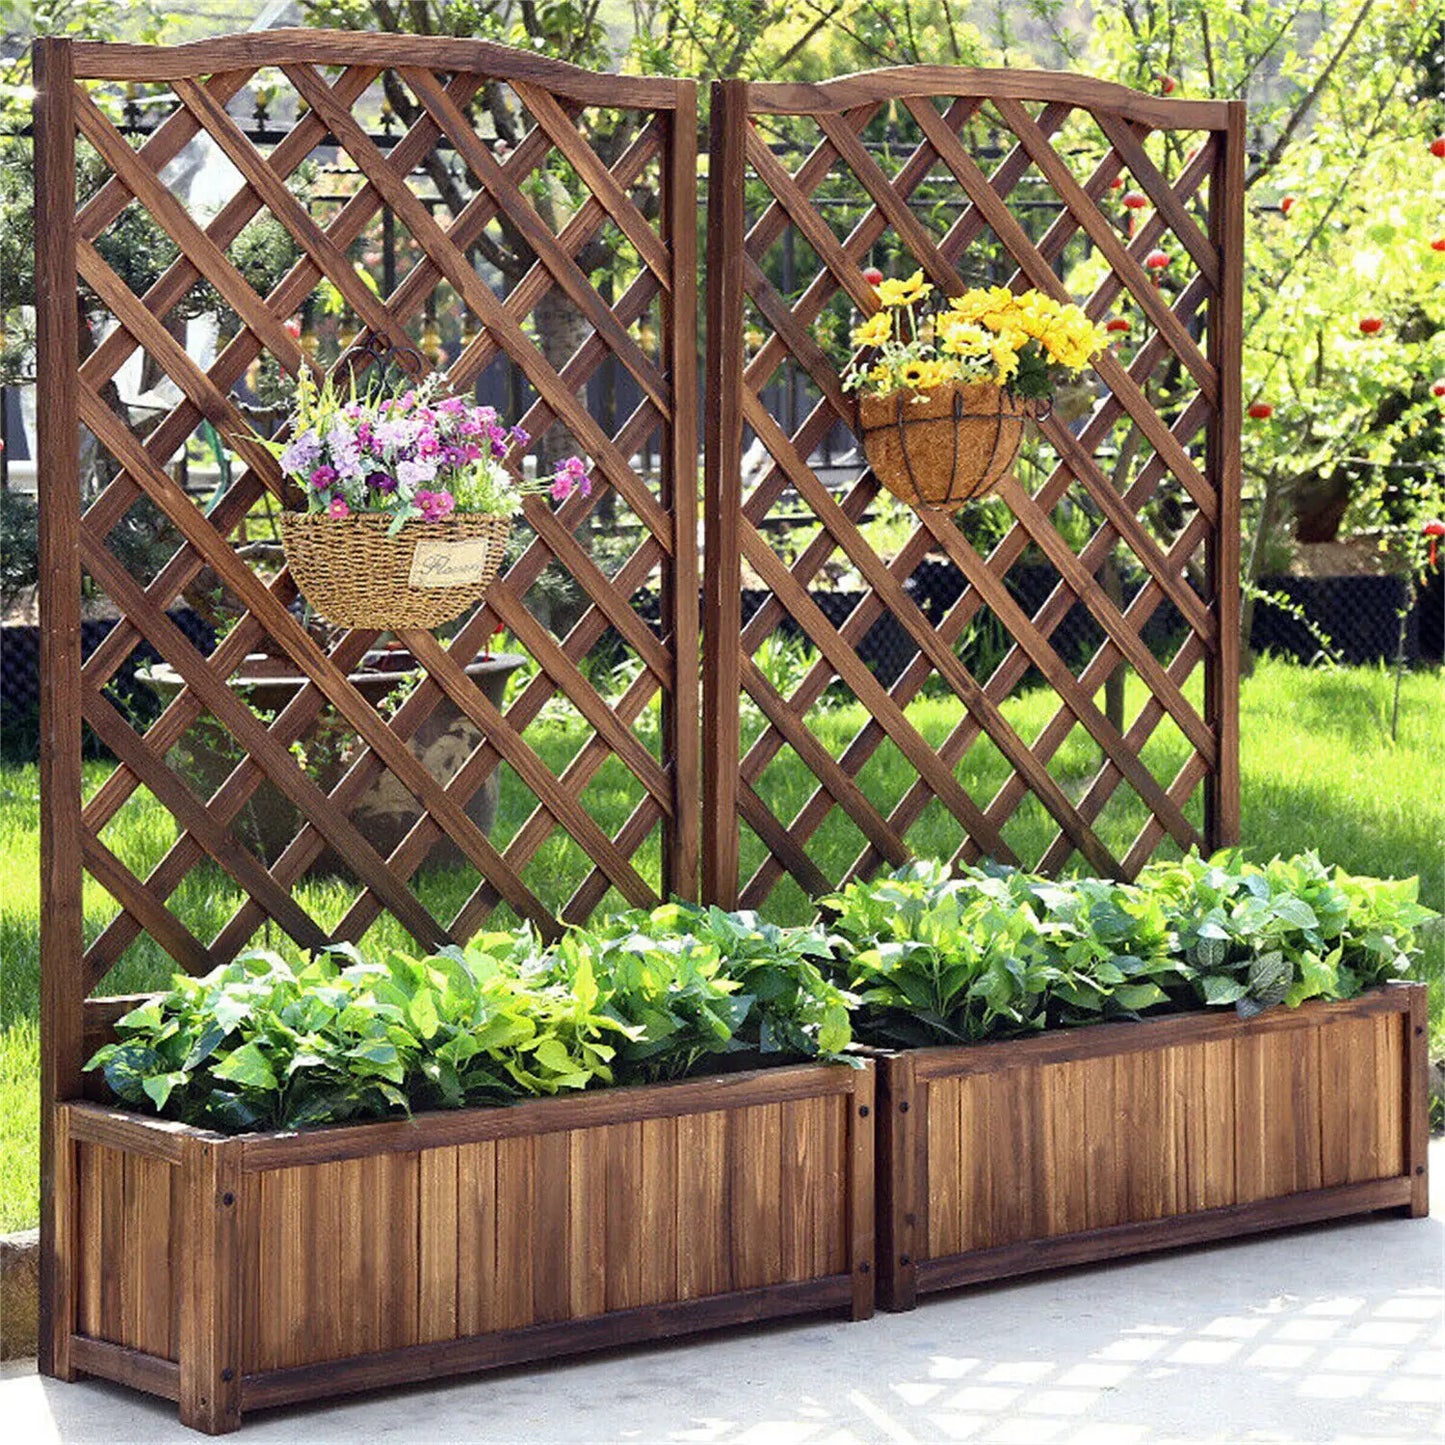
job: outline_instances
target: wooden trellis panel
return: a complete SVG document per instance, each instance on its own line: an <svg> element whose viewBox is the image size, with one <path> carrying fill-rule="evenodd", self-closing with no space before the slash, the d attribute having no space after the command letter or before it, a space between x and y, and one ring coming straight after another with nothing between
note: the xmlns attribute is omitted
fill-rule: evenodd
<svg viewBox="0 0 1445 1445"><path fill-rule="evenodd" d="M162 49L43 41L37 46L42 548L46 688L42 754L47 1098L78 1096L85 1035L84 999L143 933L191 972L228 960L265 929L307 948L358 938L386 911L424 948L467 940L501 903L549 937L605 900L638 905L695 892L698 850L696 84L593 74L482 42L295 30ZM415 349L430 317L461 321L446 386L465 395L490 368L516 365L526 382L514 419L542 446L551 428L589 461L591 497L529 498L518 524L526 546L450 642L412 631L400 638L426 670L421 682L389 717L347 680L379 634L345 631L323 646L303 627L290 574L262 577L240 550L260 503L293 501L273 459L246 437L241 390L268 360L290 374L325 371L288 324L325 283L351 308L363 343ZM143 642L180 675L182 690L149 727L135 727L104 689ZM290 658L306 682L275 718L259 716L231 682L258 647ZM444 699L482 735L443 785L408 746ZM167 613L201 577L240 600L241 618L208 654ZM492 705L464 671L504 626L536 666L504 710ZM141 865L118 856L107 830L137 794L148 794L175 818L175 837ZM420 818L393 848L379 849L351 813L370 786L385 777L420 804ZM177 481L174 462L207 422L240 458L215 495L199 504ZM116 527L143 501L166 516L180 543L155 570L132 572L114 546ZM239 760L209 797L174 766L174 747L199 720L218 726ZM262 786L280 792L299 812L298 834L277 858L254 848L240 822ZM477 790L504 768L506 788L526 790L530 815L496 846L466 811ZM298 883L325 849L345 863L355 889L341 920L312 917ZM200 147L230 163L230 194L218 208L193 215L172 180ZM135 290L106 257L113 228L142 217L162 253L154 278ZM320 719L360 744L329 792L304 769L293 748ZM240 249L262 221L284 230L297 257L265 295L246 278ZM458 847L468 873L444 909L422 901L415 875L439 839ZM207 286L225 318L213 360L203 366L176 337L186 309ZM609 357L641 399L610 426L589 413L582 390ZM387 211L403 258L394 292L380 296L356 266ZM110 111L122 88L138 85L170 110L140 145L130 143ZM169 403L138 424L112 404L121 368L141 362ZM79 648L82 575L120 619L82 668ZM573 605L552 628L523 600L547 569L570 580ZM264 82L280 139L247 136L227 107ZM88 725L120 763L93 795L82 797L82 726ZM82 427L106 456L110 479L80 512L77 482ZM318 163L341 175L344 195L312 213L298 181ZM239 896L218 929L199 930L185 907L185 893ZM538 749L558 714L585 727L579 751L560 761ZM117 906L85 935L81 892L87 872ZM539 311L562 306L575 321L570 347L548 349ZM624 799L625 821L609 827L590 790L603 786ZM88 155L103 182L76 205L76 161ZM605 637L622 665L606 677L585 661ZM485 134L501 92L510 133ZM502 241L517 265L483 269ZM378 137L384 101L401 126ZM595 561L587 525L611 548Z"/></svg>
<svg viewBox="0 0 1445 1445"><path fill-rule="evenodd" d="M912 854L910 831L928 811L952 829L956 855L1059 869L1075 854L1102 874L1132 875L1162 841L1213 846L1237 838L1237 618L1243 106L1231 103L1165 101L1081 77L918 67L807 85L720 83L714 86L708 229L709 422L706 500L704 895L758 907L787 875L809 896ZM841 331L878 307L862 268L878 258L897 276L919 267L944 296L984 281L1066 297L1070 271L1090 278L1081 299L1099 322L1116 309L1131 317L1129 341L1096 362L1093 395L1074 423L1056 412L1040 423L1035 479L1006 478L997 492L1009 511L1001 541L977 549L950 519L906 513L904 540L880 549L866 530L887 497L858 453L840 487L820 452L854 410L817 328L830 304ZM903 627L913 656L889 686L859 656L862 638L886 614ZM966 585L940 618L924 614L909 581L928 556L952 562ZM1032 668L1057 695L1057 712L1029 739L1005 704ZM1067 664L1052 637L1080 603L1102 631L1103 642L1083 666ZM1123 665L1143 684L1147 701L1121 729L1096 696ZM811 796L781 816L767 769L785 752L808 770ZM758 652L781 631L810 645L802 679L768 676ZM1144 821L1122 847L1101 837L1100 816L1121 788L1143 803ZM840 624L809 594L838 563L853 573L857 605ZM1052 569L1053 590L1035 611L1020 603L1009 572L1026 552ZM869 719L841 746L818 725L829 689L861 704ZM1007 635L1002 660L976 678L960 648L984 618ZM1008 826L1026 803L1057 830L1040 854L1022 857ZM1183 641L1163 660L1145 642L1144 626L1167 602L1183 625ZM1155 777L1145 745L1166 720L1185 757L1169 776ZM1100 572L1117 548L1143 580L1128 603L1105 587ZM1099 760L1084 779L1051 767L1076 729ZM988 750L1007 775L974 797L966 772L973 748ZM946 735L926 737L914 703L941 694L952 715ZM852 863L842 875L816 843L828 827L853 838ZM899 793L868 773L883 749L910 778ZM1090 523L1087 539L1065 540L1057 508L1066 501ZM1164 282L1143 263L1160 246L1171 256ZM745 621L739 595L746 584L766 596ZM1120 206L1125 185L1148 201L1138 212ZM803 405L770 406L780 381ZM1203 663L1202 701L1185 686ZM791 533L771 524L778 508L790 513ZM779 536L801 537L792 556L779 549ZM745 738L738 699L757 721ZM979 164L984 137L1001 160Z"/></svg>

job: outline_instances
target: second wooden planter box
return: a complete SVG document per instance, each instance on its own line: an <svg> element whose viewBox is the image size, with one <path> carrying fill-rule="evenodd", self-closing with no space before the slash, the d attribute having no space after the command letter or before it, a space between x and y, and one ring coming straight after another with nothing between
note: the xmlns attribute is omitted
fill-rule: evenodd
<svg viewBox="0 0 1445 1445"><path fill-rule="evenodd" d="M1427 1213L1426 989L1401 983L1343 1002L1274 1009L1247 1021L1230 1014L1202 1013L968 1046L916 1050L879 1059L879 1303L890 1309L912 1309L918 1294L1030 1272L1388 1208Z"/></svg>
<svg viewBox="0 0 1445 1445"><path fill-rule="evenodd" d="M836 1309L861 1318L873 1311L873 1069L815 1064L301 1133L228 1137L83 1102L58 1107L60 1197L71 1205L62 1235L59 1290L70 1323L56 1373L100 1375L179 1402L182 1421L214 1434L236 1428L244 1411L769 1317Z"/></svg>

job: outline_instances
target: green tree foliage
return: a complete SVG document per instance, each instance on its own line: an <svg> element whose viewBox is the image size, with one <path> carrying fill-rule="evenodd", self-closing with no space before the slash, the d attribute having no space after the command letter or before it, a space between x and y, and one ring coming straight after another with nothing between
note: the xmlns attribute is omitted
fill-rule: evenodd
<svg viewBox="0 0 1445 1445"><path fill-rule="evenodd" d="M1097 8L1089 67L1130 84L1181 96L1244 99L1249 103L1244 371L1246 404L1263 413L1245 420L1244 463L1251 500L1245 563L1251 580L1279 560L1281 539L1294 514L1328 532L1333 521L1384 535L1413 529L1441 507L1440 478L1445 469L1445 400L1430 390L1445 373L1445 251L1432 243L1445 240L1445 161L1429 148L1445 130L1440 81L1445 57L1445 7L1440 0L1350 0L1343 6L1240 6L1229 0L1113 0Z"/></svg>

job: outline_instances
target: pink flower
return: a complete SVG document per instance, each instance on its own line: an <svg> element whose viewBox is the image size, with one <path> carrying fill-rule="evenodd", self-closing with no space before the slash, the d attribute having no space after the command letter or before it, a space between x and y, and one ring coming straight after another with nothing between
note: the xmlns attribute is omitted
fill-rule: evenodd
<svg viewBox="0 0 1445 1445"><path fill-rule="evenodd" d="M571 456L558 465L550 489L551 496L558 501L564 500L575 491L580 491L583 496L590 496L592 490L591 481L584 463L580 457Z"/></svg>
<svg viewBox="0 0 1445 1445"><path fill-rule="evenodd" d="M328 507L328 515L333 518L344 518L350 515L350 509L346 501L341 496L332 499Z"/></svg>
<svg viewBox="0 0 1445 1445"><path fill-rule="evenodd" d="M443 490L433 491L422 489L415 494L415 501L425 520L432 521L444 520L455 509L455 499L450 491Z"/></svg>

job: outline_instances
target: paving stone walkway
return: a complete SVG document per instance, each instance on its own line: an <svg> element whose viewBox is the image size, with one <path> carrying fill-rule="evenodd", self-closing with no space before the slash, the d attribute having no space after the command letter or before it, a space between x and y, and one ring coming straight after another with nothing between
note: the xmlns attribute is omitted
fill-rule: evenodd
<svg viewBox="0 0 1445 1445"><path fill-rule="evenodd" d="M909 1315L881 1315L867 1323L806 1322L561 1364L250 1417L237 1438L243 1445L465 1441L477 1445L863 1445L951 1445L1155 1445L1250 1442L1392 1442L1439 1445L1445 1435L1445 1148L1438 1140L1431 1150L1433 1213L1427 1221L1379 1217L933 1298ZM202 1438L180 1428L172 1408L97 1382L62 1387L15 1365L0 1368L0 1437L19 1445L54 1441L149 1445Z"/></svg>

